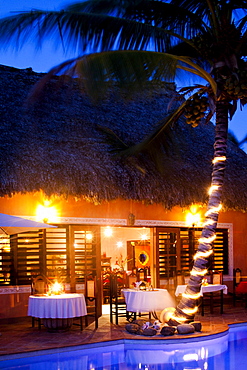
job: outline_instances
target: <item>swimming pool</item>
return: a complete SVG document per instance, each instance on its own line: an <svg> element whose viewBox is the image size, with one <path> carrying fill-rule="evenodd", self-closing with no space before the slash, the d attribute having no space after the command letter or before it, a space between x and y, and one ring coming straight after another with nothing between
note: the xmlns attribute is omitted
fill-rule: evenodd
<svg viewBox="0 0 247 370"><path fill-rule="evenodd" d="M146 340L133 340L122 342L109 342L104 345L102 343L95 347L90 346L70 347L55 351L43 351L41 355L39 352L30 354L29 357L13 358L0 362L0 369L41 370L241 370L246 369L247 359L247 326L242 326L230 327L230 331L225 333L220 337L216 337L212 339L198 342L193 340L184 343L180 340L175 340L171 343L167 344L165 340L158 341Z"/></svg>

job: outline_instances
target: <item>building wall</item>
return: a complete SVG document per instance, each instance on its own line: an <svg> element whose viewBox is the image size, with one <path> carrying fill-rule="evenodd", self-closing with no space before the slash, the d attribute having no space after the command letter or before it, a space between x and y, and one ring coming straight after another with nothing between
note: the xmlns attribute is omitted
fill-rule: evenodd
<svg viewBox="0 0 247 370"><path fill-rule="evenodd" d="M109 219L112 225L118 225L127 226L129 223L128 218L130 213L135 215L135 225L142 226L153 226L157 223L164 221L185 222L187 210L176 207L170 211L164 209L162 205L146 205L138 202L119 200L108 202L103 202L97 205L83 200L76 200L69 196L67 199L57 198L51 199L49 206L57 208L59 219L59 223L81 223L83 218L86 224L97 222L107 226ZM219 223L231 223L233 227L233 267L238 267L242 270L243 274L247 276L247 240L246 236L247 224L247 213L231 211L229 212L221 212L219 218ZM38 205L44 204L45 199L41 191L34 194L17 194L10 198L6 197L0 198L0 212L20 216L31 216L35 217ZM204 209L199 207L198 210L203 216ZM48 220L49 223L56 222L56 220Z"/></svg>
<svg viewBox="0 0 247 370"><path fill-rule="evenodd" d="M0 287L0 298L1 302L0 307L0 319L4 319L18 317L22 317L27 316L28 310L28 298L31 292L31 286L19 286L21 287L13 286L6 286Z"/></svg>
<svg viewBox="0 0 247 370"><path fill-rule="evenodd" d="M230 211L228 212L222 212L219 217L219 222L226 223L233 223L233 267L238 268L242 270L243 275L247 276L247 236L246 238L247 232L247 213Z"/></svg>

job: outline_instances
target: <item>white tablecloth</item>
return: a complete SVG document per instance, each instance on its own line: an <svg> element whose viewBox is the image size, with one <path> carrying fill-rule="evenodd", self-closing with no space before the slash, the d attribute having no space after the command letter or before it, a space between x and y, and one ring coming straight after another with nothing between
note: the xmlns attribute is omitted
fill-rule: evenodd
<svg viewBox="0 0 247 370"><path fill-rule="evenodd" d="M66 318L79 317L87 315L87 310L84 295L82 294L60 294L62 295L48 296L29 296L28 309L28 316L39 318L53 318L51 319L60 318Z"/></svg>
<svg viewBox="0 0 247 370"><path fill-rule="evenodd" d="M156 289L153 291L146 291L130 289L123 289L122 291L124 295L128 312L148 312L161 311L167 307L175 307L175 303L173 299L169 293L166 289Z"/></svg>
<svg viewBox="0 0 247 370"><path fill-rule="evenodd" d="M205 286L201 286L201 290L200 292L202 297L203 295L203 293L213 292L223 290L223 293L226 294L227 294L227 287L226 285L214 284L209 284ZM186 285L178 285L176 289L175 294L177 296L180 294L184 293L185 289L186 289Z"/></svg>

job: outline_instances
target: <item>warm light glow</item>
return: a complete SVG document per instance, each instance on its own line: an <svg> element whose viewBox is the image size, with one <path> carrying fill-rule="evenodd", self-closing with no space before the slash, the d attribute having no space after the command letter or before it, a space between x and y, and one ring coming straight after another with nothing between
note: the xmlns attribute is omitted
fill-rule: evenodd
<svg viewBox="0 0 247 370"><path fill-rule="evenodd" d="M107 226L104 230L104 235L107 237L111 237L113 233L113 231L111 227L109 226Z"/></svg>
<svg viewBox="0 0 247 370"><path fill-rule="evenodd" d="M209 272L207 271L209 270L205 269L201 271L198 271L194 269L192 269L190 273L192 276L196 276L200 275L198 276L203 276L207 274Z"/></svg>
<svg viewBox="0 0 247 370"><path fill-rule="evenodd" d="M194 205L192 205L189 212L187 212L186 217L186 222L187 226L192 227L199 225L201 222L201 215L198 211L198 206Z"/></svg>
<svg viewBox="0 0 247 370"><path fill-rule="evenodd" d="M216 238L216 234L213 235L213 236L206 238L207 237L201 238L199 238L199 243L208 244L212 243Z"/></svg>
<svg viewBox="0 0 247 370"><path fill-rule="evenodd" d="M201 293L197 293L191 294L184 293L181 295L185 298L190 299L199 299L201 297Z"/></svg>
<svg viewBox="0 0 247 370"><path fill-rule="evenodd" d="M39 204L36 210L36 220L38 221L47 223L56 222L58 217L58 212L55 206L51 206L49 201L45 200L47 201L44 201L43 205Z"/></svg>
<svg viewBox="0 0 247 370"><path fill-rule="evenodd" d="M210 196L213 192L214 191L218 190L220 186L216 185L212 185L209 189L208 193Z"/></svg>
<svg viewBox="0 0 247 370"><path fill-rule="evenodd" d="M62 294L64 290L64 288L63 284L59 283L60 282L55 281L53 284L49 285L49 289L48 294L49 294L53 295L51 294L57 295Z"/></svg>
<svg viewBox="0 0 247 370"><path fill-rule="evenodd" d="M92 233L86 233L86 239L88 240L92 240L93 238L93 237Z"/></svg>
<svg viewBox="0 0 247 370"><path fill-rule="evenodd" d="M0 238L0 250L1 248L3 252L10 252L10 240L8 238L2 237L4 238Z"/></svg>
<svg viewBox="0 0 247 370"><path fill-rule="evenodd" d="M25 239L25 243L28 243L29 241L29 239Z"/></svg>
<svg viewBox="0 0 247 370"><path fill-rule="evenodd" d="M212 162L214 164L221 161L225 161L226 159L226 157L224 156L220 156L222 157L214 157L214 158Z"/></svg>
<svg viewBox="0 0 247 370"><path fill-rule="evenodd" d="M222 205L220 203L218 207L213 207L206 212L205 215L206 217L210 215L210 214L217 213L222 209Z"/></svg>
<svg viewBox="0 0 247 370"><path fill-rule="evenodd" d="M181 323L182 322L188 321L187 320L187 318L183 317L178 317L174 315L172 315L171 318L172 319L176 321Z"/></svg>
<svg viewBox="0 0 247 370"><path fill-rule="evenodd" d="M123 243L124 242L120 241L115 244L117 244L117 248L119 248L123 247Z"/></svg>
<svg viewBox="0 0 247 370"><path fill-rule="evenodd" d="M198 307L197 306L194 308L186 308L182 310L185 314L189 315L193 315L194 314L198 311Z"/></svg>
<svg viewBox="0 0 247 370"><path fill-rule="evenodd" d="M213 252L213 250L210 250L206 252L197 252L194 257L194 261L195 260L199 258L205 258L205 259L209 257Z"/></svg>
<svg viewBox="0 0 247 370"><path fill-rule="evenodd" d="M164 309L163 310L160 315L160 322L163 323L164 323L168 322L174 313L176 309L174 308L176 307L168 307Z"/></svg>
<svg viewBox="0 0 247 370"><path fill-rule="evenodd" d="M147 234L141 234L140 239L143 240L147 240L148 238Z"/></svg>

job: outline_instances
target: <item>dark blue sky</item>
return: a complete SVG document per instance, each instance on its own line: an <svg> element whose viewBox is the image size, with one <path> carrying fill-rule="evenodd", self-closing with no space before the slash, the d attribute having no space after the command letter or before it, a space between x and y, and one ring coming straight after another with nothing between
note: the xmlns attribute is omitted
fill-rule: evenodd
<svg viewBox="0 0 247 370"><path fill-rule="evenodd" d="M70 53L64 54L62 48L58 48L54 49L54 44L50 42L43 43L42 50L36 50L35 46L31 44L28 44L19 51L12 48L5 50L0 49L0 64L11 66L18 68L25 68L32 67L35 72L46 72L51 68L63 61L77 56L76 54ZM78 0L0 0L0 16L12 15L14 11L19 11L35 9L61 10L65 5L76 2ZM240 141L247 133L247 106L242 111L238 110L233 119L230 123L229 127L235 134ZM247 152L247 144L243 147Z"/></svg>

